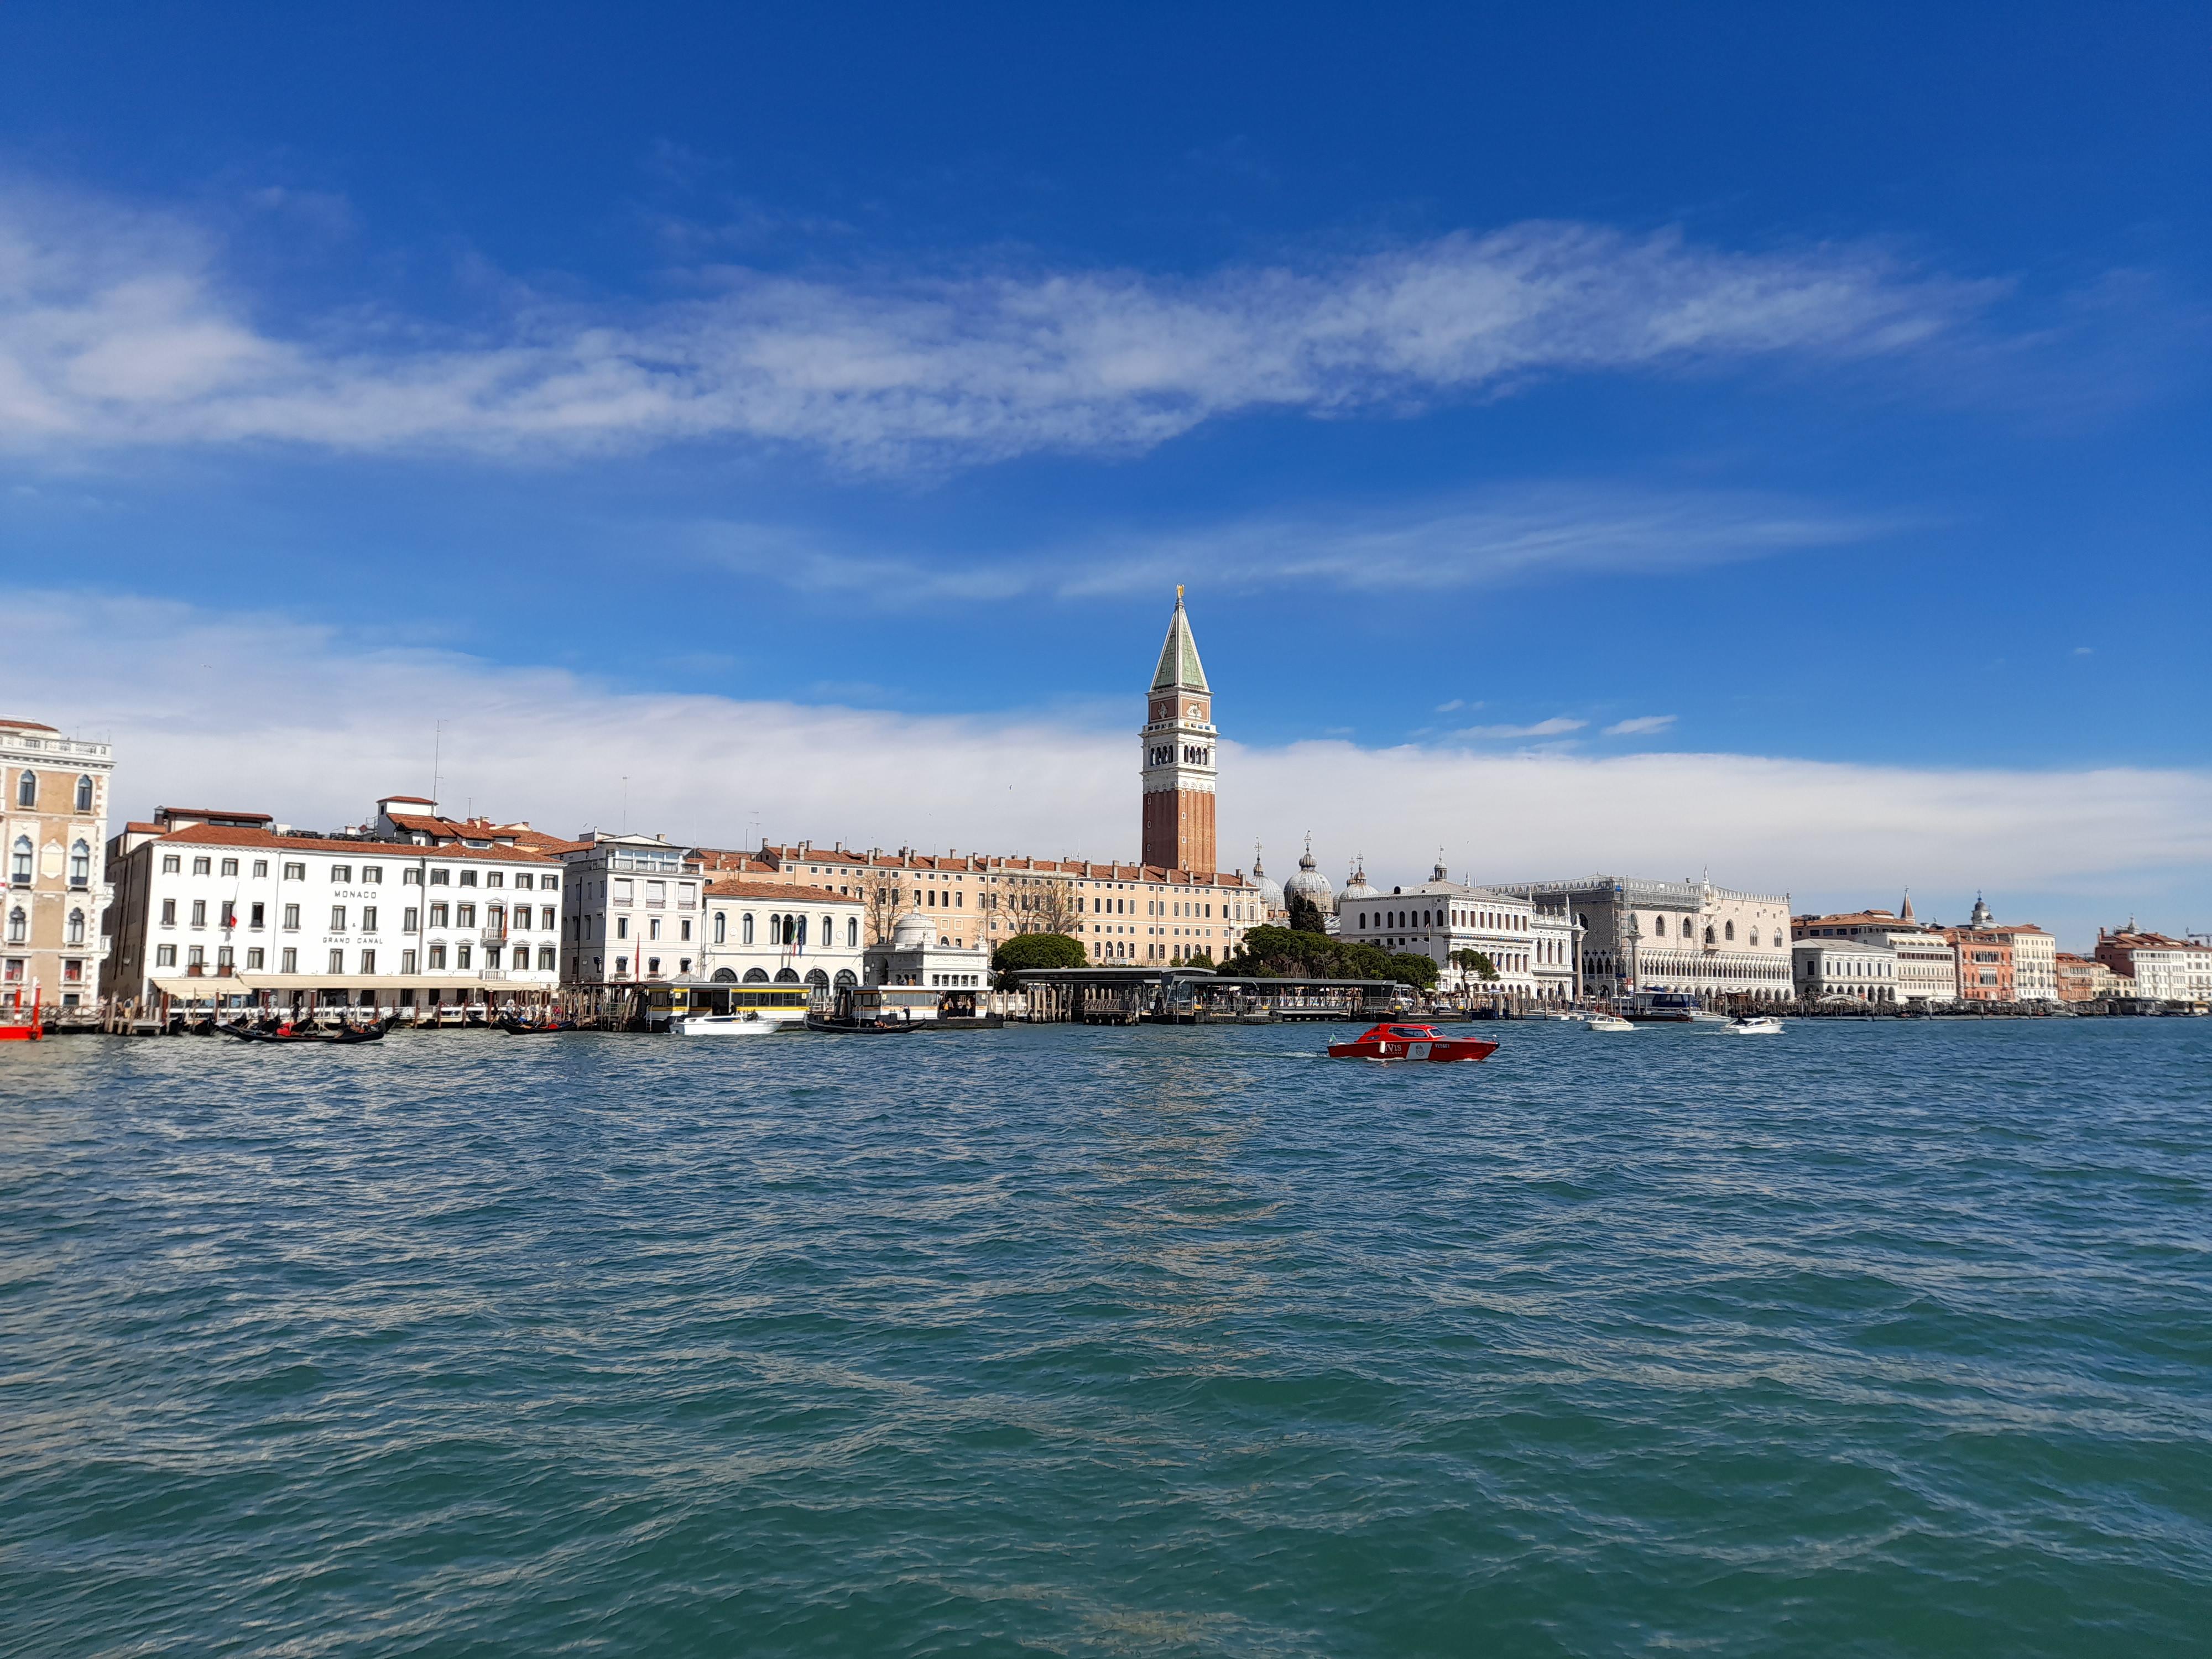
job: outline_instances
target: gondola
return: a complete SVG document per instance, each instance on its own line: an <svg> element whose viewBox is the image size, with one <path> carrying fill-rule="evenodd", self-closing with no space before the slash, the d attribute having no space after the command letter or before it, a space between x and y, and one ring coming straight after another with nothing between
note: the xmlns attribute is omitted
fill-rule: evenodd
<svg viewBox="0 0 2212 1659"><path fill-rule="evenodd" d="M574 1021L556 1021L543 1024L535 1024L508 1017L493 1021L494 1028L510 1035L550 1035L578 1029Z"/></svg>
<svg viewBox="0 0 2212 1659"><path fill-rule="evenodd" d="M311 1028L290 1028L289 1024L266 1029L239 1024L222 1024L216 1028L222 1034L246 1042L286 1044L311 1043L346 1046L380 1041L389 1029L387 1022L378 1022L364 1026L343 1026L335 1030L325 1031Z"/></svg>
<svg viewBox="0 0 2212 1659"><path fill-rule="evenodd" d="M812 1032L837 1035L901 1035L919 1032L928 1029L929 1022L879 1022L842 1021L833 1018L810 1015L805 1021L805 1029Z"/></svg>

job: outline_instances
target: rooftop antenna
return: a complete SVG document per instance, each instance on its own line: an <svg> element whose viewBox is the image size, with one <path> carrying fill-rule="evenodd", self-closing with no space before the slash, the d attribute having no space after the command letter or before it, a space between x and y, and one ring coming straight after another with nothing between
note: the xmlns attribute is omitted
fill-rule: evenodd
<svg viewBox="0 0 2212 1659"><path fill-rule="evenodd" d="M627 806L628 782L627 775L622 775L622 786L621 833L627 834Z"/></svg>
<svg viewBox="0 0 2212 1659"><path fill-rule="evenodd" d="M432 799L434 805L439 794L441 760L443 721L434 722L434 762L432 787Z"/></svg>

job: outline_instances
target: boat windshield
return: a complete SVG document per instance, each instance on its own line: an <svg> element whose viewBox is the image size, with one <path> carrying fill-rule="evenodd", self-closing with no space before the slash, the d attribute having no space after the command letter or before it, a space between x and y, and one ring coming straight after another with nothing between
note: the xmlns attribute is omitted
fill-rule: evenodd
<svg viewBox="0 0 2212 1659"><path fill-rule="evenodd" d="M1430 1028L1423 1027L1395 1026L1389 1028L1390 1036L1399 1038L1416 1040L1431 1038L1435 1035Z"/></svg>

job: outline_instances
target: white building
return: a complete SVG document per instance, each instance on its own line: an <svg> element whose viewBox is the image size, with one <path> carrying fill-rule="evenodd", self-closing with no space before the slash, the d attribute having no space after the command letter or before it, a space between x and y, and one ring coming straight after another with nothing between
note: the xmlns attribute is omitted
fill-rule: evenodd
<svg viewBox="0 0 2212 1659"><path fill-rule="evenodd" d="M2132 985L2123 992L2125 995L2200 1006L2212 1004L2212 945L2194 938L2178 938L2137 929L2132 919L2125 927L2116 932L2100 929L2095 957L2115 973L2132 977Z"/></svg>
<svg viewBox="0 0 2212 1659"><path fill-rule="evenodd" d="M591 832L562 855L568 876L563 916L562 983L574 988L595 988L697 977L702 956L702 866L689 848L671 844L661 836Z"/></svg>
<svg viewBox="0 0 2212 1659"><path fill-rule="evenodd" d="M1337 937L1346 941L1427 956L1438 964L1441 984L1534 1000L1573 1000L1576 985L1577 930L1570 911L1557 903L1541 904L1526 896L1452 882L1440 861L1427 883L1413 887L1395 887L1386 895L1367 886L1361 871L1337 911ZM1489 959L1498 977L1486 980L1454 964L1453 957L1462 951L1478 951Z"/></svg>
<svg viewBox="0 0 2212 1659"><path fill-rule="evenodd" d="M1579 934L1583 988L1590 997L1607 998L1642 991L1785 1001L1793 994L1788 896L1736 891L1701 881L1665 882L1600 875L1568 880L1498 884L1496 890L1565 907Z"/></svg>
<svg viewBox="0 0 2212 1659"><path fill-rule="evenodd" d="M704 889L705 933L696 969L697 976L714 982L802 984L826 996L838 988L859 985L862 969L865 902L860 896L753 876L716 879Z"/></svg>
<svg viewBox="0 0 2212 1659"><path fill-rule="evenodd" d="M152 1007L160 997L287 1008L337 1006L391 1010L540 998L557 983L562 866L540 852L513 846L433 848L360 836L316 836L292 832L262 814L161 808L151 823L131 824L110 843L110 866L118 893L106 994Z"/></svg>
<svg viewBox="0 0 2212 1659"><path fill-rule="evenodd" d="M1792 945L1793 973L1796 994L1802 1001L1815 1002L1832 998L1851 999L1878 1006L1899 1002L1898 953L1888 945L1874 940L1838 938L1800 940Z"/></svg>
<svg viewBox="0 0 2212 1659"><path fill-rule="evenodd" d="M1957 947L1941 933L1918 926L1908 893L1897 913L1875 908L1860 912L1793 917L1792 932L1795 940L1844 939L1886 945L1894 953L1896 1001L1928 1007L1959 1000Z"/></svg>
<svg viewBox="0 0 2212 1659"><path fill-rule="evenodd" d="M955 947L944 940L931 917L916 911L898 919L890 941L866 948L862 982L870 986L916 987L932 989L984 989L989 986L990 951L982 946Z"/></svg>

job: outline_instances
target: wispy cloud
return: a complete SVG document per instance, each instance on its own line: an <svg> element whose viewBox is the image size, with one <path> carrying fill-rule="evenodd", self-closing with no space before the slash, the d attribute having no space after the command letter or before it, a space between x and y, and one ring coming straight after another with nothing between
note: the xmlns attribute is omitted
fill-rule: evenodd
<svg viewBox="0 0 2212 1659"><path fill-rule="evenodd" d="M1333 258L1317 256L1179 278L1137 270L969 264L933 272L853 265L801 277L706 265L679 273L688 297L647 303L580 303L508 288L504 315L471 331L367 308L280 331L258 319L264 297L235 291L208 233L172 219L20 190L0 199L0 433L16 447L264 442L372 450L428 447L525 454L717 438L796 443L864 469L965 464L1032 453L1142 451L1217 416L1267 409L1323 415L1410 409L1436 398L1498 394L1561 373L1676 370L1765 358L1860 360L1909 353L1957 326L1990 298L1990 287L1918 272L1876 248L1831 245L1748 253L1583 223L1534 222Z"/></svg>
<svg viewBox="0 0 2212 1659"><path fill-rule="evenodd" d="M1158 591L1194 580L1212 592L1249 591L1298 584L1369 592L1484 586L1589 572L1662 574L1882 538L1914 522L1905 516L1846 513L1759 490L1640 489L1593 482L1546 481L1506 484L1455 498L1376 509L1324 506L1165 531L1115 529L1057 544L994 552L964 547L958 560L868 547L830 546L815 534L775 525L712 523L691 526L687 540L699 556L805 590L840 592L881 606L1039 597L1079 599Z"/></svg>
<svg viewBox="0 0 2212 1659"><path fill-rule="evenodd" d="M359 821L378 793L428 786L434 722L444 720L445 792L452 804L568 830L615 820L628 774L630 825L722 845L744 838L755 819L771 836L1053 853L1132 854L1133 843L1100 841L1101 824L1135 830L1122 721L1002 712L951 718L714 696L623 692L555 668L487 664L447 653L366 648L350 637L292 621L82 592L11 594L12 647L0 664L0 708L113 735L119 805L136 817L159 801L210 796L315 827ZM1364 848L1370 871L1425 872L1443 843L1454 866L1492 881L1611 870L1670 877L1711 865L1717 879L1768 890L1891 894L1897 889L2075 892L2081 916L2137 898L2201 918L2212 901L2212 773L2118 767L2073 772L1870 766L1727 754L1601 755L1415 745L1376 748L1327 738L1280 747L1223 744L1222 845L1287 847L1309 827L1332 870ZM66 712L51 703L60 684L80 686ZM657 733L659 764L637 761Z"/></svg>
<svg viewBox="0 0 2212 1659"><path fill-rule="evenodd" d="M1636 717L1626 719L1603 728L1602 735L1612 737L1646 734L1664 730L1675 723L1677 716L1671 714Z"/></svg>
<svg viewBox="0 0 2212 1659"><path fill-rule="evenodd" d="M1468 706L1464 699L1454 698L1436 706L1435 712L1441 714L1456 712Z"/></svg>
<svg viewBox="0 0 2212 1659"><path fill-rule="evenodd" d="M1564 716L1557 716L1528 725L1485 725L1462 728L1454 734L1462 738L1482 739L1504 739L1553 737L1583 729L1588 721Z"/></svg>

